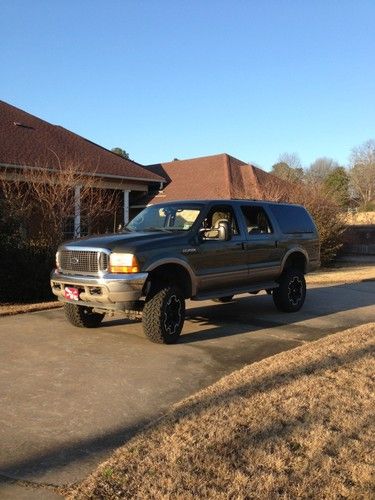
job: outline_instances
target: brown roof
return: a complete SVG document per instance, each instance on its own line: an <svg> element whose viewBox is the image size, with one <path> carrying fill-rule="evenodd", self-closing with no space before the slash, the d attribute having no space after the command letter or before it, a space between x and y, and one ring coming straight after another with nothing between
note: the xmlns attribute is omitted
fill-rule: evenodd
<svg viewBox="0 0 375 500"><path fill-rule="evenodd" d="M183 199L226 199L241 198L248 199L252 198L259 199L264 198L266 184L280 181L274 176L261 169L237 159L227 154L220 154L206 157L175 161L153 165L146 167L151 171L166 178L169 183L162 192L143 200L144 202L153 203Z"/></svg>
<svg viewBox="0 0 375 500"><path fill-rule="evenodd" d="M162 180L159 176L146 169L134 161L127 160L96 144L62 127L51 124L0 100L0 164L48 168L58 168L73 164L80 172L100 174L138 180L158 182Z"/></svg>

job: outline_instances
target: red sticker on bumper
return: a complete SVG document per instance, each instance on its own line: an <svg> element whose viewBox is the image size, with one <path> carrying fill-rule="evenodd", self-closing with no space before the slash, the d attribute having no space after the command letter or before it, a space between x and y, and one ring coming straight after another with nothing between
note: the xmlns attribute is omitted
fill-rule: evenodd
<svg viewBox="0 0 375 500"><path fill-rule="evenodd" d="M65 298L69 300L79 301L79 291L77 288L71 287L65 287L64 294Z"/></svg>

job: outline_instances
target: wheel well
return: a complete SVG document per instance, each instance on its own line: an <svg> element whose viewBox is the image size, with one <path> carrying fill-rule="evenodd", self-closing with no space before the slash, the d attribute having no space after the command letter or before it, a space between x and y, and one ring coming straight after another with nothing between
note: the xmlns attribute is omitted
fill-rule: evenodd
<svg viewBox="0 0 375 500"><path fill-rule="evenodd" d="M159 286L160 284L165 285L177 285L181 290L186 298L190 298L192 294L192 285L191 278L188 271L182 266L178 264L165 264L156 268L149 273L148 279L145 285L146 291L150 282L152 287L153 285Z"/></svg>
<svg viewBox="0 0 375 500"><path fill-rule="evenodd" d="M284 270L287 269L294 268L306 273L306 268L307 260L305 256L305 255L300 252L294 252L288 256L284 265Z"/></svg>

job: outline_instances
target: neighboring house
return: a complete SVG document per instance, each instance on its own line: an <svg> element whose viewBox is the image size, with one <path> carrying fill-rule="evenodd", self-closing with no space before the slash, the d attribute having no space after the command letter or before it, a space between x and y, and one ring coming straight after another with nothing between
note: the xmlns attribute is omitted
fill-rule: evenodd
<svg viewBox="0 0 375 500"><path fill-rule="evenodd" d="M140 193L148 193L150 183L159 185L164 182L163 178L144 168L139 164L133 161L125 159L98 145L62 127L51 124L0 100L0 177L6 177L10 179L19 172L28 168L41 169L53 171L59 169L74 167L80 174L80 183L84 178L93 176L100 178L100 188L120 191L122 196L123 216L121 222L126 223L129 218L129 207L133 197ZM71 186L75 190L74 223L74 235L79 236L81 223L80 218L80 193L81 185Z"/></svg>
<svg viewBox="0 0 375 500"><path fill-rule="evenodd" d="M277 200L288 188L289 184L257 167L237 159L227 154L219 154L210 156L184 160L180 160L152 165L146 167L150 172L165 178L166 182L164 189L160 190L157 184L151 185L150 190L147 196L142 195L131 204L132 213L149 204L180 199L231 199L235 198L256 199L262 199L270 197Z"/></svg>

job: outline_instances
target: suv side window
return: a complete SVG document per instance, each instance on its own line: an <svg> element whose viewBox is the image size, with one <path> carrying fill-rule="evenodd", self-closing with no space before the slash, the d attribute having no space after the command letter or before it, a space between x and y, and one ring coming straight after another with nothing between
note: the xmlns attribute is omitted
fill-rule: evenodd
<svg viewBox="0 0 375 500"><path fill-rule="evenodd" d="M265 211L262 207L258 206L241 206L242 211L247 229L248 235L268 234L273 234L273 229L268 217Z"/></svg>
<svg viewBox="0 0 375 500"><path fill-rule="evenodd" d="M202 227L203 228L208 231L212 229L213 231L216 230L220 221L224 220L228 221L232 231L233 236L239 235L239 228L236 216L232 207L228 205L217 205L212 207L203 222Z"/></svg>

